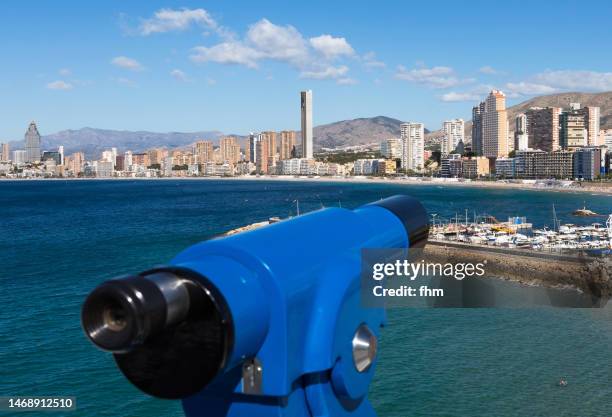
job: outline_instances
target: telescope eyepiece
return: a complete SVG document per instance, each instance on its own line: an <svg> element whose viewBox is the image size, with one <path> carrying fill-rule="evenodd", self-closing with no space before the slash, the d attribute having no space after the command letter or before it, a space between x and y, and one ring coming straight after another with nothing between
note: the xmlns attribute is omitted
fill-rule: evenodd
<svg viewBox="0 0 612 417"><path fill-rule="evenodd" d="M120 369L131 382L146 393L163 398L182 398L196 393L212 380L225 365L233 345L233 328L231 315L223 297L207 279L189 270L178 268L161 268L133 276L105 281L86 298L81 315L83 328L88 338L101 349L112 352Z"/></svg>
<svg viewBox="0 0 612 417"><path fill-rule="evenodd" d="M167 307L164 295L158 286L151 280L137 276L131 276L126 278L107 281L94 290L87 298L82 310L82 323L86 334L93 343L104 350L117 353L126 352L139 345L151 336L163 329L166 323Z"/></svg>

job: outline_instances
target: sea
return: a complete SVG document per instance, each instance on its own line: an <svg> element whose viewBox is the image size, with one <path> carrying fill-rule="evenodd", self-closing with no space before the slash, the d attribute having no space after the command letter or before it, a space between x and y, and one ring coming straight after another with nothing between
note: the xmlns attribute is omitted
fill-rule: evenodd
<svg viewBox="0 0 612 417"><path fill-rule="evenodd" d="M76 396L77 410L64 414L70 416L166 417L183 415L180 402L149 398L127 382L115 366L111 355L95 349L80 330L79 309L88 292L104 280L165 263L185 247L237 227L279 216L295 215L298 201L301 213L331 206L354 207L399 193L416 196L437 219L472 218L474 214L490 214L503 221L512 216L524 216L537 227L553 224L552 204L561 222L589 223L606 218L573 218L571 212L584 206L599 213L612 213L612 196L540 190L492 189L453 186L334 182L210 180L77 180L29 181L0 181L0 396ZM381 335L378 368L368 397L380 417L434 416L551 416L603 417L612 415L612 316L609 308L587 309L542 307L505 309L389 309L388 322ZM562 388L556 383L563 377L569 384ZM0 416L12 414L0 411Z"/></svg>

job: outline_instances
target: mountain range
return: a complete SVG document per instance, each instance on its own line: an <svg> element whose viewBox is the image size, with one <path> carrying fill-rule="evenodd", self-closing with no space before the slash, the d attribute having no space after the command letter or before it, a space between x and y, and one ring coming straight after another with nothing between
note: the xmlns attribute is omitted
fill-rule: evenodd
<svg viewBox="0 0 612 417"><path fill-rule="evenodd" d="M197 140L206 139L218 143L219 138L227 134L219 131L175 132L162 133L145 131L122 131L87 127L76 130L66 130L42 136L42 149L55 149L62 144L66 154L82 150L88 158L95 158L104 150L114 146L120 151L130 150L137 152L156 147L179 148L189 146ZM401 120L383 116L340 121L314 127L313 137L315 149L327 148L378 143L386 138L399 137ZM601 129L612 129L612 92L596 93L586 93L570 92L536 97L508 108L508 117L512 131L514 116L532 107L542 107L551 106L569 108L569 103L578 102L585 106L598 106L601 110ZM24 145L23 140L10 142L11 149L23 149ZM426 129L426 139L440 135L440 130L430 132ZM471 123L469 120L466 124L466 136L471 136ZM245 137L238 136L242 144Z"/></svg>

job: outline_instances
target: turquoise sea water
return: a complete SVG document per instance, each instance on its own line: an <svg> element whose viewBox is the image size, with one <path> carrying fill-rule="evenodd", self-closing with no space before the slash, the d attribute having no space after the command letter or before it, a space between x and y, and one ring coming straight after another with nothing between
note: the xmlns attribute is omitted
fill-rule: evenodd
<svg viewBox="0 0 612 417"><path fill-rule="evenodd" d="M500 219L515 215L525 215L538 226L552 224L551 209L553 203L562 222L589 222L593 220L571 218L571 211L583 205L602 213L612 212L612 196L535 191L487 190L461 187L247 181L162 181L0 181L0 379L0 395L76 395L78 410L71 416L181 416L180 403L149 398L132 387L115 367L111 356L97 351L84 337L79 326L79 306L90 289L105 279L162 264L189 245L235 227L277 216L284 217L295 212L294 200L299 199L302 212L332 205L352 207L398 193L408 193L422 200L430 213L438 213L440 217L464 216L464 210L490 213ZM389 322L382 335L379 368L369 396L380 416L612 416L612 319L609 308L602 310L540 308L536 309L390 309ZM570 382L568 387L560 388L555 385L562 375Z"/></svg>

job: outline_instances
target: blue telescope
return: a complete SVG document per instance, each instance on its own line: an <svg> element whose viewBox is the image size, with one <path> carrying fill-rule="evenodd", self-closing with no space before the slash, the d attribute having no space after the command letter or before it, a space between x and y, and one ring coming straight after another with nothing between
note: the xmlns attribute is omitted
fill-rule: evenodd
<svg viewBox="0 0 612 417"><path fill-rule="evenodd" d="M87 297L82 310L82 324L86 334L101 349L112 352L118 366L129 381L146 393L160 398L181 399L186 416L310 417L315 416L376 416L366 397L375 370L378 336L385 319L384 309L362 308L360 294L361 250L371 248L411 248L425 246L428 232L428 217L421 203L409 196L394 196L356 209L327 208L251 231L198 243L180 253L167 266L104 282Z"/></svg>

